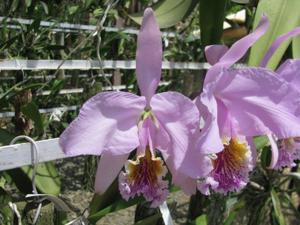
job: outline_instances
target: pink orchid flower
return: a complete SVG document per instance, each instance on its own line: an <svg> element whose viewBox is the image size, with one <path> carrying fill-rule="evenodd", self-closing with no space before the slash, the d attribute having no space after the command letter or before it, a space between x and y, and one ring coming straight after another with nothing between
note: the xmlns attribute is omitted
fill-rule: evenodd
<svg viewBox="0 0 300 225"><path fill-rule="evenodd" d="M263 16L256 30L238 41L229 49L224 46L208 46L205 53L208 60L213 66L208 70L204 83L203 93L195 100L199 110L205 122L202 133L197 142L197 147L201 152L211 156L213 165L213 169L207 177L198 180L198 189L205 194L210 194L210 189L222 193L226 193L232 191L237 191L244 187L248 181L248 174L253 168L256 158L256 153L252 138L253 136L264 135L270 136L275 135L279 138L285 138L293 136L299 136L300 130L300 119L295 116L293 111L290 107L292 99L299 98L299 93L290 89L290 84L274 72L264 68L253 68L249 67L237 68L230 67L239 60L247 52L248 48L252 46L254 42L264 34L268 26L268 22L267 17ZM271 167L275 165L278 155L274 154L271 164Z"/></svg>
<svg viewBox="0 0 300 225"><path fill-rule="evenodd" d="M294 161L300 159L300 137L296 136L284 139L280 139L277 141L278 147L276 143L271 144L273 153L278 154L278 159L274 167L276 169L280 169L284 167L292 167L296 166ZM298 91L300 83L300 60L294 60L288 59L275 71L279 76L286 80L294 91ZM269 61L281 43L288 39L292 37L300 34L300 26L290 31L281 35L272 43L262 61L261 62L260 67L266 67ZM294 98L296 99L291 99L291 105L288 107L295 112L293 113L300 119L300 99Z"/></svg>
<svg viewBox="0 0 300 225"><path fill-rule="evenodd" d="M147 201L151 202L151 207L157 207L166 199L168 192L168 182L165 176L168 168L172 175L173 182L179 186L184 185L185 177L180 171L190 144L189 139L199 128L199 112L191 100L177 92L167 92L154 94L161 78L162 54L162 44L160 31L152 10L148 8L145 12L138 38L138 44L136 56L136 63L137 81L142 96L138 96L131 93L121 92L102 92L88 100L82 107L78 116L63 133L60 137L60 145L65 153L71 155L89 154L101 156L96 174L95 187L95 193L103 193L119 174L119 189L123 198L127 200L136 196L142 195ZM129 154L137 148L135 160L128 160ZM157 155L157 149L162 154L164 161ZM121 170L125 164L125 171Z"/></svg>

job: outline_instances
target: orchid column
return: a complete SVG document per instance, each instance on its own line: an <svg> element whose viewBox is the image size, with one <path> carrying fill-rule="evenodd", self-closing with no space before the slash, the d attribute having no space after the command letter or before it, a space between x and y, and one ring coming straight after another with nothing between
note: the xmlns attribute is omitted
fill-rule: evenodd
<svg viewBox="0 0 300 225"><path fill-rule="evenodd" d="M186 185L181 170L184 159L189 148L191 136L198 130L199 118L199 112L191 100L176 92L155 93L161 77L162 53L162 43L160 30L153 13L152 9L148 8L145 12L140 32L138 36L138 44L136 56L137 80L142 96L138 96L131 93L121 92L102 92L88 100L81 109L79 115L62 134L60 138L60 144L65 153L71 155L89 154L101 156L96 176L95 189L96 193L103 193L119 174L119 188L123 198L127 200L137 195L142 195L147 201L152 202L151 207L159 206L166 198L168 193L168 182L165 177L168 170L171 172L174 183L180 186ZM134 160L128 160L129 154L136 149ZM202 175L207 175L210 169L201 171ZM157 156L159 150L164 159ZM126 169L120 172L124 165Z"/></svg>

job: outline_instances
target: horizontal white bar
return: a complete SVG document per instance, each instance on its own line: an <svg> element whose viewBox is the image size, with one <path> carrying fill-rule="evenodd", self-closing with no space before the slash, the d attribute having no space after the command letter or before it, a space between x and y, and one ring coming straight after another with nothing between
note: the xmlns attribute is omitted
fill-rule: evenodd
<svg viewBox="0 0 300 225"><path fill-rule="evenodd" d="M82 78L95 77L103 77L103 75L101 74L95 74L93 75L89 74L85 74L73 75L67 74L69 75L65 75L65 78L70 78L75 77ZM56 78L54 75L31 75L33 76L28 76L28 78L35 79L44 79L48 80ZM0 80L15 80L15 77L13 76L5 76L1 77L0 75ZM107 77L111 77L112 75L113 74L105 73L104 76Z"/></svg>
<svg viewBox="0 0 300 225"><path fill-rule="evenodd" d="M60 64L61 64L62 60L18 60L0 60L0 70L56 70ZM98 60L66 60L60 69L65 70L84 70L99 69L100 65ZM172 69L187 70L201 70L210 68L210 65L207 63L185 62L177 62L163 61L162 65L162 69L166 69L168 70ZM115 61L109 60L102 61L103 69L135 69L136 65L135 60L119 60Z"/></svg>
<svg viewBox="0 0 300 225"><path fill-rule="evenodd" d="M30 143L23 143L19 144L4 146L0 147L0 171L16 168L27 165L31 165L32 161L31 156L31 149L32 147ZM54 138L56 139L51 139L39 141L35 142L39 148L39 162L44 162L59 159L67 158L67 156L63 153L58 143L58 138Z"/></svg>
<svg viewBox="0 0 300 225"><path fill-rule="evenodd" d="M45 21L41 21L39 26L46 27L50 27L50 29L56 32L80 32L78 31L92 32L96 30L96 26L92 25L73 24L69 23L62 23ZM121 32L129 34L133 34L137 35L139 31L140 30L133 28L127 28L123 29L112 27L104 27L105 32ZM13 18L0 17L0 22L4 20L6 20L6 22L14 22L14 21L25 25L29 25L34 21L29 19ZM173 32L162 32L162 35L166 37L175 37L177 33ZM18 29L18 25L9 25L8 28Z"/></svg>
<svg viewBox="0 0 300 225"><path fill-rule="evenodd" d="M44 114L47 113L51 113L55 112L59 110L60 111L73 111L78 109L80 107L75 105L76 106L70 106L60 107L45 109L39 109L39 112ZM15 112L0 112L0 118L6 118L13 117L15 116Z"/></svg>
<svg viewBox="0 0 300 225"><path fill-rule="evenodd" d="M70 89L63 89L59 91L59 94L70 94L83 93L84 89L82 88L74 88ZM125 86L127 85L120 85L116 86L113 86L113 90L115 91L119 91L127 88L128 89L134 88L133 87L133 85ZM39 96L45 96L50 94L52 92L48 90L47 91L43 91L39 93L36 94ZM106 87L102 87L103 92L104 91L108 91L112 90L111 87L107 86ZM162 82L160 82L159 85L168 85L172 82L166 81Z"/></svg>
<svg viewBox="0 0 300 225"><path fill-rule="evenodd" d="M84 89L82 88L75 88L71 89L63 89L59 91L59 94L70 94L83 93ZM126 89L126 85L120 85L118 86L113 86L113 90L118 91L124 89ZM52 92L48 90L46 91L42 91L41 93L37 93L38 96L45 96L50 94ZM111 87L102 87L103 92L104 91L107 91L112 90ZM132 86L128 86L128 88L132 88Z"/></svg>

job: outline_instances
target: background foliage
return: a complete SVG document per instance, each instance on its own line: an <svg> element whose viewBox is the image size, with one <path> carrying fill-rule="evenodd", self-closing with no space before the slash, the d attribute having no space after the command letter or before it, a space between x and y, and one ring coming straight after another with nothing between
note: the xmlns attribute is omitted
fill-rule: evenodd
<svg viewBox="0 0 300 225"><path fill-rule="evenodd" d="M245 5L226 0L165 0L153 1L121 0L109 11L105 26L134 27L138 29L143 9L150 4L154 8L160 25L163 31L177 32L175 37L164 37L164 60L190 62L206 62L203 52L204 46L211 44L225 43L229 45L246 34L257 24L262 13L267 13L271 22L271 27L267 34L254 45L249 56L249 65L257 65L274 38L280 34L300 25L299 0L271 0L251 1ZM97 50L98 36L89 38L90 33L84 32L69 33L54 32L52 28L40 26L41 21L64 22L96 25L103 16L106 8L105 1L97 0L64 0L60 1L34 0L12 0L0 2L0 16L4 17L0 30L0 59L97 59L97 51L101 52L102 59L123 60L135 58L136 36L118 32L101 32L101 48ZM0 118L0 145L7 145L14 136L21 134L29 135L37 140L57 137L77 115L78 111L64 112L58 120L51 115L40 114L38 109L72 105L80 105L91 96L101 91L104 86L114 83L113 77L109 82L102 77L94 77L99 73L99 70L83 71L88 74L88 78L80 78L81 71L8 71L0 71L0 78L14 78L0 81L0 111L15 111L14 118ZM298 166L291 170L275 171L267 169L270 151L265 137L259 137L255 140L258 151L258 166L251 175L251 183L241 192L225 196L214 194L208 198L199 193L191 197L189 213L186 224L202 225L207 224L272 224L276 225L291 224L299 224L300 219L299 194L299 179ZM23 218L30 218L30 211L37 206L24 198L25 194L31 193L31 181L32 169L26 167L0 172L0 224L10 224L16 220L7 203L15 201L22 210ZM95 196L91 202L89 220L93 224L109 213L117 211L139 203L136 214L136 224L162 224L158 210L150 211L141 198L127 202L121 199L115 182L103 196ZM178 91L193 98L201 89L205 71L163 71L163 80L170 81L169 85L160 86L159 91L172 90ZM59 196L62 188L57 162L49 162L38 165L36 183L39 192ZM299 56L299 38L294 38L284 44L271 60L268 66L274 70L283 59ZM84 158L85 187L85 191L91 191L97 160L94 156ZM123 70L121 81L132 92L138 93L134 71ZM54 209L54 214L46 224L64 224L67 220L66 214ZM246 10L246 20L227 19L226 15L242 10ZM59 91L68 88L84 88L83 94L59 95ZM16 18L33 19L32 25L25 25L10 21L6 18ZM45 96L36 95L40 90L49 90L51 95ZM46 79L50 72L55 74L55 79ZM224 20L229 24L231 28L223 29ZM10 25L16 25L19 29L10 29ZM41 79L33 79L33 76L41 76ZM104 72L115 74L115 70ZM178 191L177 187L172 187L172 191ZM51 205L49 200L44 207ZM24 224L31 222L24 219ZM72 75L69 79L66 75Z"/></svg>

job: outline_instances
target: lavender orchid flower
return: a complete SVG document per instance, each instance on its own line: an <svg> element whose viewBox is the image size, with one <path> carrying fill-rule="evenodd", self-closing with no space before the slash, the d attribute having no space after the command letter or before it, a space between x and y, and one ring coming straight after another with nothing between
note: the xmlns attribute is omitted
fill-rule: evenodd
<svg viewBox="0 0 300 225"><path fill-rule="evenodd" d="M300 137L299 136L295 137L291 137L284 139L277 140L278 146L274 142L272 145L272 152L278 152L278 160L274 166L275 169L280 169L284 167L294 167L296 164L293 162L300 159ZM288 82L293 90L298 91L300 83L300 60L295 60L287 59L276 71L277 74ZM292 37L300 34L300 26L290 31L281 35L272 43L265 56L261 62L260 67L266 67L269 61L275 52L278 47L280 47L281 43L288 39ZM291 99L291 104L289 107L294 110L296 116L300 119L300 99Z"/></svg>
<svg viewBox="0 0 300 225"><path fill-rule="evenodd" d="M119 189L123 198L127 200L137 195L141 195L155 207L159 205L166 199L168 192L168 182L165 176L168 168L172 175L173 183L184 186L185 178L180 170L189 146L189 139L198 128L199 120L199 113L196 107L190 99L176 92L167 92L154 94L161 77L162 55L162 44L160 31L152 10L149 8L145 10L140 32L138 36L138 46L136 56L137 80L142 96L124 92L102 92L88 100L81 109L79 115L62 134L59 141L64 153L71 155L89 154L96 155L101 155L95 181L95 192L102 194L119 174ZM131 152L137 148L135 160L127 160ZM157 155L157 149L162 154L164 161ZM121 170L126 163L125 172ZM207 171L202 172L209 173L209 167Z"/></svg>
<svg viewBox="0 0 300 225"><path fill-rule="evenodd" d="M197 142L197 148L206 154L211 156L213 164L213 169L208 176L202 179L198 180L198 189L205 194L209 194L210 188L217 192L226 193L232 191L237 191L244 187L248 181L248 175L254 165L256 158L255 148L252 139L253 136L264 135L275 135L280 138L285 138L293 136L298 136L300 132L300 121L289 107L291 100L299 97L299 93L290 89L290 85L282 78L278 77L276 73L264 68L229 68L242 57L256 40L264 34L268 26L268 22L267 17L263 16L256 30L238 41L229 49L223 46L209 46L206 50L206 57L213 66L208 71L204 83L203 93L195 100L199 110L205 122L202 133ZM271 166L275 166L278 156L274 155Z"/></svg>

